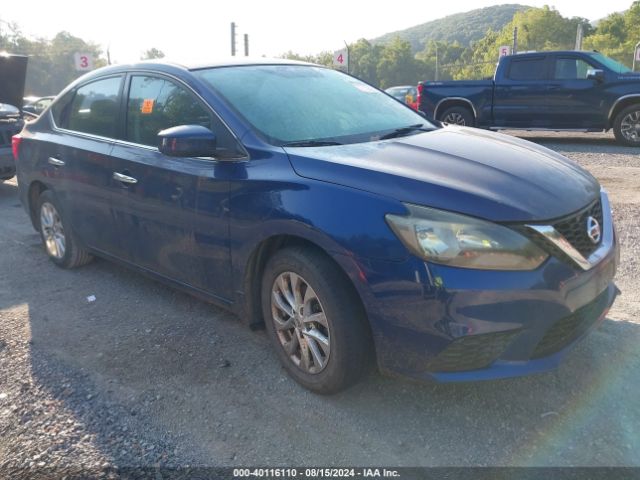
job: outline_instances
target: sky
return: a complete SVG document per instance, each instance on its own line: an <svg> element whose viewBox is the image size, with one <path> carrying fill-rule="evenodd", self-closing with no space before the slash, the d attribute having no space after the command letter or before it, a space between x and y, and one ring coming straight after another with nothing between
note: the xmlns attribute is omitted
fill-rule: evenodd
<svg viewBox="0 0 640 480"><path fill-rule="evenodd" d="M139 0L113 0L97 2L93 0L32 0L28 2L3 1L0 11L0 28L7 28L2 22L16 22L25 35L50 38L63 29L85 40L97 43L105 50L109 48L112 60L121 63L138 60L144 51L153 47L160 49L171 59L189 62L203 61L230 55L230 22L236 22L239 52L242 52L243 33L249 35L250 56L277 56L289 50L302 54L311 54L343 48L345 42L353 42L360 38L371 39L386 33L403 29L456 13L503 3L519 3L515 0L499 1L477 0L453 0L442 2L405 0L397 4L384 4L372 1L349 1L325 0L312 2L285 0L244 0L218 1L174 0L170 2ZM529 0L521 3L538 7L548 4L554 7L564 16L581 16L593 21L602 18L610 13L628 9L633 0L584 1L568 0L545 1Z"/></svg>

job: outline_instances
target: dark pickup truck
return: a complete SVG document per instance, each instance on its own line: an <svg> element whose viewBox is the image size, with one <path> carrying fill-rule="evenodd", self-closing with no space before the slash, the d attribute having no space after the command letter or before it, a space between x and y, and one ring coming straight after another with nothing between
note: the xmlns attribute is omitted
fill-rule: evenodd
<svg viewBox="0 0 640 480"><path fill-rule="evenodd" d="M23 99L26 75L27 56L1 54L0 59L0 182L11 178L15 175L16 169L11 146L12 136L20 132L25 124L21 111Z"/></svg>
<svg viewBox="0 0 640 480"><path fill-rule="evenodd" d="M640 146L640 74L632 72L629 68L597 52L575 51L554 51L526 53L502 57L497 66L493 80L433 82L423 82L418 85L418 109L431 118L444 122L491 129L602 131L613 129L617 140L625 145Z"/></svg>

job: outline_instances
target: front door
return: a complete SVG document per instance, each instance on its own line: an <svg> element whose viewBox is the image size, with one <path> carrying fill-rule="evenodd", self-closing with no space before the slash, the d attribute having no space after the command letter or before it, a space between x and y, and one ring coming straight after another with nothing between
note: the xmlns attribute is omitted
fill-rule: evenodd
<svg viewBox="0 0 640 480"><path fill-rule="evenodd" d="M605 105L603 92L605 87L603 83L594 79L587 79L587 70L595 67L580 57L569 55L555 57L552 68L552 75L547 96L550 120L554 128L580 129L597 128L604 128L603 122L606 117Z"/></svg>
<svg viewBox="0 0 640 480"><path fill-rule="evenodd" d="M216 131L215 118L211 111L185 86L164 77L147 74L133 74L127 79L126 120L121 136L123 140L116 143L112 152L112 174L113 208L118 231L129 244L129 261L143 268L222 299L231 299L230 258L226 204L229 192L229 182L216 177L218 161L213 159L168 157L157 150L157 134L160 130L179 125L202 125ZM207 185L206 205L201 205L203 183ZM202 231L206 233L203 244Z"/></svg>

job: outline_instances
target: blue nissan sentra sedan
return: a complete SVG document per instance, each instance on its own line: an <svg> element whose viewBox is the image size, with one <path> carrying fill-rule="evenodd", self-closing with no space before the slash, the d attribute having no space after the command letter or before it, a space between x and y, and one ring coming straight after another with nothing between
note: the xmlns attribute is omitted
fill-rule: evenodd
<svg viewBox="0 0 640 480"><path fill-rule="evenodd" d="M546 371L556 366L575 342L602 320L619 292L613 282L619 253L607 194L590 174L558 153L522 140L473 128L435 125L385 93L349 75L315 65L281 60L236 60L192 67L163 62L108 67L89 73L67 87L38 119L13 138L21 200L51 260L63 269L87 264L94 255L116 261L234 311L251 327L264 323L279 358L291 377L316 393L334 393L354 383L376 361L381 371L445 382L502 378Z"/></svg>

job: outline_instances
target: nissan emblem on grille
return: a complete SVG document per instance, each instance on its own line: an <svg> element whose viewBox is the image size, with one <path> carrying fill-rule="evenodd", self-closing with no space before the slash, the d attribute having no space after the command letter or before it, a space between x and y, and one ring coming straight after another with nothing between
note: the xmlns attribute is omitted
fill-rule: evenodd
<svg viewBox="0 0 640 480"><path fill-rule="evenodd" d="M600 240L601 234L601 230L599 222L593 217L589 216L587 219L587 234L591 241L596 245Z"/></svg>

